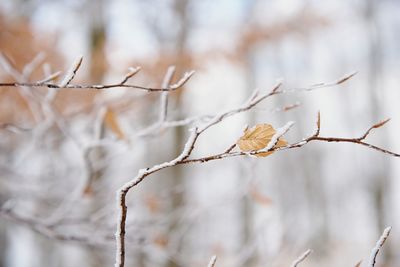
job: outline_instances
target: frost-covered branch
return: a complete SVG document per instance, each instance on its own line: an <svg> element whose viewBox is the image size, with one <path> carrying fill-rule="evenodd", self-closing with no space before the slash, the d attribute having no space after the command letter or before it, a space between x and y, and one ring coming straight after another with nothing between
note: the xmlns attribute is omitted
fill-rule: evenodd
<svg viewBox="0 0 400 267"><path fill-rule="evenodd" d="M197 123L206 123L211 119L215 118L217 114L208 114L206 115L200 115L171 121L165 120L161 122L160 120L141 130L132 136L134 138L139 137L156 136L159 132L161 130L169 128L185 126L191 125ZM254 90L252 94L249 98L248 102L252 102L256 104L261 101L274 95L290 93L305 92L336 86L341 84L352 78L357 73L352 73L341 78L336 81L328 83L322 83L305 87L290 89L281 89L282 82L278 82L274 88L275 89L266 94L259 95L259 90ZM288 111L300 106L300 102L295 102L297 103L292 104L272 110L272 112ZM224 113L236 112L237 108L229 110ZM166 109L162 107L160 112ZM249 108L253 108L254 105Z"/></svg>
<svg viewBox="0 0 400 267"><path fill-rule="evenodd" d="M306 143L313 141L332 142L345 142L358 144L377 151L396 157L400 157L400 154L391 151L377 146L364 141L368 136L370 134L371 130L376 129L381 127L389 121L389 119L387 119L381 122L377 123L373 125L364 132L360 137L356 138L349 138L327 137L323 137L319 136L320 132L320 115L318 115L317 124L317 128L316 133L294 146L299 147L303 145L304 145L304 141Z"/></svg>
<svg viewBox="0 0 400 267"><path fill-rule="evenodd" d="M174 84L159 88L154 87L138 86L140 85L127 84L128 80L140 71L140 67L130 68L129 71L120 82L111 84L104 84L98 85L94 84L90 85L76 84L70 84L76 75L82 63L83 57L79 57L75 61L70 68L62 81L58 84L50 82L56 78L52 77L47 77L44 79L34 82L22 81L18 78L16 82L6 82L0 83L0 87L33 87L31 88L39 87L43 87L61 89L61 88L78 89L92 89L99 90L122 87L125 88L129 88L147 91L150 92L167 92L174 91L182 87L193 75L194 71L186 72L178 82ZM0 62L5 68L9 72L14 72L14 68L9 66L12 66L4 55L1 55Z"/></svg>
<svg viewBox="0 0 400 267"><path fill-rule="evenodd" d="M284 90L280 92L284 93L293 92L308 91L312 91L318 89L331 87L339 85L344 83L353 77L357 74L357 72L353 72L353 73L346 75L339 79L335 81L326 83L320 83L316 84L306 87L302 87Z"/></svg>
<svg viewBox="0 0 400 267"><path fill-rule="evenodd" d="M291 264L291 267L296 267L308 257L312 252L312 251L313 250L309 249L306 251L298 258Z"/></svg>
<svg viewBox="0 0 400 267"><path fill-rule="evenodd" d="M79 56L81 57L78 57L68 71L64 78L59 84L58 86L61 88L63 88L67 86L74 78L77 72L81 65L83 60L83 56Z"/></svg>
<svg viewBox="0 0 400 267"><path fill-rule="evenodd" d="M189 158L195 146L196 142L201 134L211 127L219 123L225 119L236 114L246 111L250 109L268 97L274 95L277 91L281 84L280 82L269 92L258 96L258 91L255 91L245 103L239 107L216 115L207 122L190 130L191 133L185 145L183 150L179 156L172 160L149 168L139 170L138 174L135 178L124 185L117 191L117 200L119 212L116 235L116 258L115 267L123 267L125 263L125 240L126 228L125 230L127 214L126 196L129 190L141 183L144 179L150 175L163 169L185 163L190 163Z"/></svg>
<svg viewBox="0 0 400 267"><path fill-rule="evenodd" d="M15 69L5 57L0 58L7 71L12 74L16 82L10 83L0 83L0 86L14 86L26 91L30 99L27 103L36 101L46 122L41 131L49 129L51 125L56 124L64 135L72 141L78 148L83 158L83 172L86 180L90 175L92 170L88 155L92 147L108 143L100 137L101 128L103 123L105 110L104 103L98 107L98 115L95 123L95 143L91 145L85 144L73 134L67 122L52 104L59 88L94 89L98 90L121 87L138 89L150 92L160 92L160 108L158 120L142 131L135 133L135 137L153 134L157 135L161 129L180 126L195 125L190 130L189 136L181 153L175 159L140 170L134 178L120 187L117 193L118 221L115 235L116 245L116 267L123 267L125 263L127 237L126 232L126 225L128 210L126 199L128 192L149 176L164 169L191 163L200 163L232 157L241 156L255 156L259 154L301 147L313 141L326 142L349 142L364 146L400 158L400 154L375 146L365 141L372 130L382 127L388 120L375 124L369 128L358 138L324 137L320 136L320 115L318 114L316 129L312 135L298 142L283 146L276 146L281 137L291 129L294 122L290 122L278 129L264 148L254 151L241 151L237 149L236 140L232 140L231 145L220 153L194 158L192 156L198 140L208 129L219 124L227 118L252 109L261 102L275 95L292 92L309 91L341 84L351 78L354 74L348 75L332 83L317 84L307 87L284 90L281 83L277 83L270 91L265 93L255 90L243 104L219 113L196 116L172 121L168 121L168 98L170 92L182 87L192 76L194 72L185 73L175 84L171 84L175 70L174 66L168 69L160 88L155 88L128 84L129 80L140 71L140 67L130 68L128 73L117 83L102 85L90 85L72 84L82 64L82 57L78 58L72 65L60 83L56 83L61 72L47 72L43 79L31 83L29 78L35 68L42 64L43 60L42 56L38 56L21 72ZM89 237L73 237L56 233L50 224L54 224L62 221L75 202L77 197L81 197L81 189L78 185L72 194L68 194L51 215L49 220L44 222L22 217L16 213L0 209L0 215L30 227L35 231L44 235L55 239L88 242L101 242ZM48 91L45 97L34 95L35 87L48 87ZM373 262L370 266L374 267L375 259L389 232L388 231L386 237L379 242L374 250ZM20 132L25 130L9 124L3 124L0 128ZM312 252L309 250L291 265L295 267L305 259ZM284 111L295 108L298 103L279 109ZM212 257L209 266L215 266L216 257Z"/></svg>
<svg viewBox="0 0 400 267"><path fill-rule="evenodd" d="M123 267L125 263L125 245L124 241L126 232L125 231L126 218L127 214L126 197L129 190L141 183L146 177L162 169L172 167L178 165L192 163L203 163L208 161L217 160L229 157L248 155L256 155L262 153L294 148L301 147L312 141L320 141L329 142L333 141L340 142L351 142L363 145L368 143L364 143L358 138L328 138L319 136L320 130L320 120L319 115L317 121L317 130L313 135L299 142L282 147L276 147L275 145L278 139L284 135L292 126L294 122L290 122L278 130L266 148L256 151L249 152L237 151L233 151L236 146L234 143L222 153L193 159L189 158L199 136L211 127L218 124L229 117L251 109L262 101L274 95L284 92L279 90L281 83L277 83L269 93L260 94L256 89L245 103L238 107L215 115L205 122L193 130L189 138L181 155L171 161L145 169L140 170L137 176L118 190L117 197L118 206L120 215L118 220L116 236L117 247L115 267ZM367 144L370 148L383 151L383 149ZM384 123L373 125L371 128L377 128L383 125ZM393 152L387 153L393 155L399 155ZM338 84L348 79L339 80ZM370 128L368 132L362 140L368 135Z"/></svg>
<svg viewBox="0 0 400 267"><path fill-rule="evenodd" d="M391 229L391 227L387 227L383 232L381 236L377 242L375 246L372 250L369 261L368 267L374 267L376 263L376 259L378 254L380 250L384 244L390 233Z"/></svg>
<svg viewBox="0 0 400 267"><path fill-rule="evenodd" d="M400 157L400 154L382 148L363 141L368 135L363 134L361 137L352 138L332 137L323 137L319 136L320 130L320 120L318 115L317 124L317 128L314 134L300 141L282 147L278 147L274 146L276 142L270 142L265 148L255 151L245 152L247 151L233 151L237 143L233 144L222 153L200 158L188 159L182 162L183 164L190 163L202 163L215 160L231 157L244 156L244 155L251 156L268 152L272 152L296 148L302 147L306 145L311 142L347 142L356 144L364 146L373 150L376 150L385 154L396 157ZM274 140L277 140L293 126L293 122L289 122L283 127L279 129L278 133L274 134ZM370 127L366 132L369 133L371 128L376 128L380 127L384 124L382 122Z"/></svg>
<svg viewBox="0 0 400 267"><path fill-rule="evenodd" d="M217 257L215 254L210 260L209 264L206 266L211 267L215 267L216 261L217 261Z"/></svg>
<svg viewBox="0 0 400 267"><path fill-rule="evenodd" d="M139 72L141 69L141 67L131 67L128 69L129 71L124 77L120 83L121 84L123 85L127 83L126 82Z"/></svg>

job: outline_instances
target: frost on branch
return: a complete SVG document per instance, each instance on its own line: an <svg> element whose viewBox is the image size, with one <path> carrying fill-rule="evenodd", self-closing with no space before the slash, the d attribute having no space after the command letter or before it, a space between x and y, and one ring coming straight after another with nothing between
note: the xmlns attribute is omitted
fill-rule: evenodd
<svg viewBox="0 0 400 267"><path fill-rule="evenodd" d="M168 101L169 93L182 87L193 75L193 71L185 73L177 82L171 85L172 78L175 72L175 68L171 67L167 70L164 80L160 87L150 87L135 85L128 83L139 71L139 67L129 69L128 73L116 83L99 85L85 84L72 84L82 62L81 56L71 67L60 84L53 83L59 76L61 72L46 72L44 78L35 82L27 82L25 75L12 68L11 64L7 65L7 70L14 75L16 82L8 83L0 83L0 86L10 86L32 90L36 87L48 87L49 93L42 99L33 99L41 104L42 112L46 121L43 127L43 133L54 124L58 126L63 135L74 144L83 162L82 181L86 182L91 176L94 168L88 160L91 149L95 147L122 144L126 139L135 140L145 137L159 137L162 131L175 127L192 127L186 142L180 153L172 159L163 160L161 164L156 164L139 170L135 177L124 183L118 190L117 199L118 216L115 237L116 244L115 249L116 254L115 263L117 267L125 267L126 252L131 250L126 248L137 235L130 234L131 230L127 224L127 216L129 208L126 198L128 193L151 175L165 169L185 164L200 163L224 159L230 157L250 156L265 157L275 152L302 147L311 142L349 142L367 147L394 156L398 157L398 154L370 144L365 141L371 130L382 127L388 120L376 124L371 127L359 138L325 137L320 136L320 115L317 119L317 130L310 136L297 142L289 143L282 137L294 125L290 121L283 127L276 129L270 124L259 124L245 131L239 140L231 140L230 146L218 153L196 157L192 154L198 145L198 141L208 129L218 125L226 119L232 116L249 111L266 99L285 93L297 92L299 90L281 90L282 83L278 83L268 91L255 90L245 102L230 109L212 114L202 114L191 117L184 117L177 120L171 119L168 113ZM159 112L159 116L148 127L133 133L126 132L121 126L116 112L106 104L98 106L96 110L95 137L87 144L74 134L66 120L53 105L53 101L57 92L56 88L66 88L106 90L121 87L160 93L160 100L156 108ZM3 210L0 215L29 227L33 230L52 238L80 242L88 244L109 242L110 233L104 232L100 241L89 235L84 237L68 236L62 235L54 228L54 224L68 218L68 213L81 195L80 185L75 189L57 209L55 219L46 222L33 218L28 219L11 210ZM348 76L333 83L320 84L301 89L308 91L340 84L352 77ZM101 136L102 126L111 130L118 139L107 140ZM19 129L23 133L23 129L8 124L1 127L5 129ZM306 253L297 261L296 266L310 254ZM214 267L216 257L209 263ZM35 59L33 65L40 64ZM293 108L290 106L282 111ZM8 64L5 59L2 64Z"/></svg>

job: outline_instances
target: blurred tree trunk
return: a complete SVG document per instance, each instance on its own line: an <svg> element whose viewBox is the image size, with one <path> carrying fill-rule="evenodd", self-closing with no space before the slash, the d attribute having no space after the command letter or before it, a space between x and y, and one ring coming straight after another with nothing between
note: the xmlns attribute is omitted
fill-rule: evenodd
<svg viewBox="0 0 400 267"><path fill-rule="evenodd" d="M177 73L181 73L189 68L188 63L184 61L184 55L186 52L186 44L190 27L189 23L188 10L189 0L174 0L173 4L173 8L179 22L179 29L174 46L174 57L176 60ZM171 209L172 212L184 205L185 201L184 195L186 186L185 185L183 169L181 166L173 167L172 176L170 179L170 188L181 185L183 190L177 190L173 195ZM174 134L174 155L176 156L180 154L183 146L184 146L186 138L185 137L186 131L184 127L173 128ZM182 109L182 103L181 101L183 89L180 89L174 96L173 100L174 102L174 106L177 111L176 116L179 118L184 117L184 113ZM169 233L177 233L179 226L179 217L174 216L170 222ZM181 265L174 261L170 261L167 266L170 267L177 267ZM178 247L176 252L179 252L180 248Z"/></svg>
<svg viewBox="0 0 400 267"><path fill-rule="evenodd" d="M253 173L249 168L246 168L242 163L237 165L239 175L237 180L238 188L242 188L247 185L246 194L242 201L240 201L239 212L240 215L239 222L241 229L241 236L239 244L242 244L241 250L245 250L247 248L252 246L255 241L254 232L254 207L249 195L248 195L251 184L251 181L256 177L251 177ZM256 67L255 65L253 51L246 51L245 60L243 64L245 75L247 95L250 95L256 87ZM245 266L249 267L256 266L257 262L257 251L256 249L246 256L246 259L242 262L241 266ZM247 123L251 128L256 122L256 116L254 112L247 112ZM246 180L242 178L246 176Z"/></svg>
<svg viewBox="0 0 400 267"><path fill-rule="evenodd" d="M241 228L241 235L239 243L241 252L250 247L256 248L248 254L244 260L240 262L242 266L252 267L257 265L257 248L254 243L256 239L254 235L254 205L250 198L249 193L251 182L255 177L252 177L253 173L252 168L248 168L242 164L237 165L239 175L237 178L238 188L243 188L243 184L245 181L246 190L246 194L242 201L240 201L239 212L239 224ZM256 57L254 49L249 49L245 52L243 64L246 86L246 95L250 95L255 90L256 86L257 75ZM244 25L249 24L253 22L253 16L258 0L247 1L244 18ZM249 112L246 114L247 118L247 123L251 128L256 122L256 116L254 112ZM242 178L246 176L246 180Z"/></svg>
<svg viewBox="0 0 400 267"><path fill-rule="evenodd" d="M382 102L384 89L382 76L383 70L383 46L381 32L381 28L378 17L380 9L380 1L374 0L366 0L364 11L364 18L366 27L366 31L368 43L367 74L367 80L369 103L369 107L371 111L370 117L373 122L377 122L383 119L383 114L380 102ZM375 217L376 221L376 233L380 233L387 225L388 215L385 211L390 210L388 206L390 204L388 195L390 186L390 164L388 160L385 160L385 155L380 154L378 155L371 155L373 163L369 181L371 181L370 191L374 204ZM385 263L390 265L393 258L393 249L388 242L385 246L382 254ZM389 137L384 127L380 131L381 140L386 144Z"/></svg>
<svg viewBox="0 0 400 267"><path fill-rule="evenodd" d="M253 202L250 198L249 193L250 188L246 188L247 192L243 200L238 203L240 203L239 210L240 215L239 222L241 226L241 239L239 244L242 244L241 250L245 250L250 247L254 247L254 250L250 252L240 266L245 266L250 267L258 265L257 248L255 245L256 240L254 230L254 207ZM256 82L257 78L256 53L255 48L251 46L244 54L244 59L243 66L245 75L246 87L246 95L251 95L251 94L257 86ZM252 177L254 173L251 167L247 168L242 164L238 164L238 173L243 174L238 176L237 182L238 184L238 188L243 188L243 182L248 187L252 186L251 181L256 177ZM257 6L258 0L251 0L246 3L243 25L244 24L249 30L254 22L253 18L255 9ZM246 114L247 118L247 123L250 127L256 123L256 116L254 112L249 112ZM247 177L247 179L243 180L242 176Z"/></svg>
<svg viewBox="0 0 400 267"><path fill-rule="evenodd" d="M101 84L107 71L107 65L105 45L106 45L106 28L104 16L104 6L106 3L102 0L91 0L86 3L88 7L85 9L91 12L88 22L88 41L90 57L89 58L89 71L88 80L93 83ZM85 214L88 216L106 205L105 200L97 194L96 188L96 184L101 183L104 178L105 168L95 169L94 167L96 161L102 161L107 155L107 151L103 148L100 147L91 149L87 156L89 172L88 182L84 192L83 198L88 198L88 206ZM107 266L101 253L90 248L86 248L86 254L85 256L88 266L98 267ZM104 129L102 129L99 136L96 138L104 138ZM97 94L102 94L102 92L94 92Z"/></svg>
<svg viewBox="0 0 400 267"><path fill-rule="evenodd" d="M164 25L159 24L164 23L159 16L150 13L146 20L148 26L159 44L160 50L160 62L166 62L162 57L173 59L169 64L176 66L175 73L175 77L180 77L182 73L190 68L190 63L185 60L186 45L190 27L190 23L188 15L188 10L189 0L173 0L171 3L171 12L178 23L169 26L177 28L176 34L171 35L171 32L166 32L162 30ZM181 249L181 240L177 240L176 233L180 230L179 218L179 213L175 212L185 203L185 188L184 173L181 166L175 166L174 168L165 171L162 178L158 180L157 184L152 185L152 190L172 192L168 202L167 208L163 212L164 216L168 218L169 224L166 230L166 236L168 243L168 253L169 259L166 263L166 266L171 267L181 266L175 257ZM171 137L170 142L161 144L157 144L165 148L165 150L160 150L160 153L152 154L151 157L158 162L175 157L180 154L185 143L186 137L186 127L176 127L168 130L169 132L165 134ZM178 91L169 93L167 104L167 120L173 120L179 118L185 117L181 104L182 93L185 89L181 87ZM143 4L143 9L152 8L160 4L160 1L154 0ZM158 70L157 68L156 73L165 73L166 69ZM172 190L178 188L178 190Z"/></svg>

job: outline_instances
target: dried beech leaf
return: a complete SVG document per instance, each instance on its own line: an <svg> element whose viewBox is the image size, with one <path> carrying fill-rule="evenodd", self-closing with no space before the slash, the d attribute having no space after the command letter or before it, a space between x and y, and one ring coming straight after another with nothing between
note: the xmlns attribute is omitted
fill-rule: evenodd
<svg viewBox="0 0 400 267"><path fill-rule="evenodd" d="M267 146L269 142L273 136L276 132L274 128L269 124L259 124L245 131L243 136L239 139L238 143L237 143L241 151L252 151L259 150Z"/></svg>
<svg viewBox="0 0 400 267"><path fill-rule="evenodd" d="M275 148L284 147L288 145L286 144L288 144L286 140L282 138L280 138L277 143L274 147ZM270 155L275 151L271 151L267 152L263 152L255 155L258 157L265 157Z"/></svg>
<svg viewBox="0 0 400 267"><path fill-rule="evenodd" d="M238 140L237 144L242 152L247 152L260 150L266 147L271 140L274 135L275 135L276 131L270 124L259 124L249 129L246 129L243 136ZM274 147L282 147L287 145L287 141L282 138L280 138L277 143ZM273 151L266 152L260 153L255 156L259 157L265 157L273 153Z"/></svg>
<svg viewBox="0 0 400 267"><path fill-rule="evenodd" d="M105 126L111 130L119 139L124 139L125 136L118 122L117 117L117 115L111 110L109 109L108 108L104 117L104 122Z"/></svg>

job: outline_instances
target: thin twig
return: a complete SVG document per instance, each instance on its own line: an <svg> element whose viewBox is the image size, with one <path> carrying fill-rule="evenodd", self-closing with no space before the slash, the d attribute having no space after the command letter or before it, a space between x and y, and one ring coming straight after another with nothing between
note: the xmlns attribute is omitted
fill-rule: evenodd
<svg viewBox="0 0 400 267"><path fill-rule="evenodd" d="M380 250L384 244L390 233L391 229L391 227L387 227L383 232L381 236L377 242L375 246L372 250L368 266L370 267L374 267L376 263L376 259L378 254Z"/></svg>
<svg viewBox="0 0 400 267"><path fill-rule="evenodd" d="M128 72L120 83L122 85L123 85L131 78L138 73L141 69L141 67L139 67L131 68L133 67L129 68L129 72Z"/></svg>
<svg viewBox="0 0 400 267"><path fill-rule="evenodd" d="M318 89L331 87L339 85L344 83L353 77L358 73L356 72L349 74L335 81L327 83L320 83L316 84L306 87L304 87L289 89L281 91L283 93L292 92L311 91Z"/></svg>
<svg viewBox="0 0 400 267"><path fill-rule="evenodd" d="M190 131L191 133L187 141L183 150L179 156L172 160L146 169L141 169L138 174L135 178L124 185L118 190L117 195L117 200L119 211L118 221L116 235L116 258L115 267L123 267L125 263L125 238L127 211L126 200L126 196L130 189L134 187L144 180L148 176L157 171L174 166L178 164L189 157L193 150L196 142L200 134L197 128L192 128Z"/></svg>
<svg viewBox="0 0 400 267"><path fill-rule="evenodd" d="M22 86L33 87L44 87L62 89L62 88L73 89L88 89L101 90L115 88L129 88L147 91L148 92L156 92L175 91L181 87L170 87L166 89L153 87L148 87L136 85L128 84L122 84L118 83L116 84L94 85L85 85L73 84L69 84L65 86L62 86L47 82L43 83L33 82L34 83L24 82L11 82L7 83L0 83L0 87L18 87Z"/></svg>
<svg viewBox="0 0 400 267"><path fill-rule="evenodd" d="M389 120L390 122L390 118L386 119L380 122L375 124L368 129L364 134L364 135L359 138L358 140L361 141L365 139L373 129L376 129L381 127L387 123Z"/></svg>
<svg viewBox="0 0 400 267"><path fill-rule="evenodd" d="M178 82L174 84L169 86L168 88L171 89L176 89L180 88L194 75L195 71L191 70L193 71L185 72L183 76Z"/></svg>
<svg viewBox="0 0 400 267"><path fill-rule="evenodd" d="M11 62L6 56L0 53L0 62L3 66L6 71L12 74L12 76L17 77L17 82L10 82L0 83L0 87L22 87L22 86L35 88L36 87L60 88L79 89L92 89L99 90L122 87L123 88L130 88L148 91L149 92L165 92L174 91L180 88L192 77L195 72L193 71L186 72L182 77L177 83L160 88L147 87L138 85L126 84L128 80L140 71L142 69L140 67L130 68L129 71L119 83L111 84L93 85L70 84L74 78L78 71L82 63L83 57L77 58L70 68L62 81L58 84L54 84L48 81L53 80L48 78L38 81L34 82L20 81L22 76L16 71ZM39 60L33 60L34 64ZM31 67L27 69L31 71Z"/></svg>
<svg viewBox="0 0 400 267"><path fill-rule="evenodd" d="M134 135L134 137L142 137L151 135L155 136L159 131L167 128L185 126L198 122L208 122L210 119L215 118L216 114L212 115L205 115L190 117L178 120L172 121L164 121L163 123L157 122L141 130ZM252 94L249 98L249 102L257 100L262 100L271 96L286 93L293 93L305 91L310 91L333 86L343 83L348 80L356 74L354 72L353 74L345 76L345 78L342 78L337 81L331 83L327 83L316 85L314 85L300 89L284 90L280 90L282 82L278 82L274 88L267 95L263 94L260 98L259 90L254 90ZM297 102L297 103L275 110L275 112L280 111L287 111L297 107L301 104ZM231 110L231 112L235 112L238 108Z"/></svg>
<svg viewBox="0 0 400 267"><path fill-rule="evenodd" d="M60 82L59 87L62 88L63 88L69 85L69 84L74 78L77 72L81 65L83 60L83 56L79 56L81 57L78 57L70 68L62 81Z"/></svg>
<svg viewBox="0 0 400 267"><path fill-rule="evenodd" d="M210 261L207 266L210 267L215 267L216 262L217 258L216 254L215 256L214 254L211 259L210 260Z"/></svg>
<svg viewBox="0 0 400 267"><path fill-rule="evenodd" d="M296 267L308 257L312 252L312 251L313 250L309 249L305 252L291 264L291 267Z"/></svg>
<svg viewBox="0 0 400 267"><path fill-rule="evenodd" d="M358 144L377 151L396 157L400 157L400 154L382 148L363 141L359 141L361 137L365 135L365 133L360 137L352 138L330 137L323 137L316 135L320 133L317 131L307 138L297 142L291 144L284 147L274 147L267 149L262 149L257 151L245 152L241 151L235 152L229 151L231 152L226 153L226 151L222 153L204 157L192 159L188 159L182 162L182 164L191 163L202 163L206 162L220 159L224 158L241 156L246 155L253 156L261 153L277 151L302 147L309 143L314 141L327 142L346 142ZM317 129L319 129L319 125L317 122ZM368 132L369 128L366 132Z"/></svg>
<svg viewBox="0 0 400 267"><path fill-rule="evenodd" d="M119 214L116 235L116 258L115 267L123 267L125 263L125 242L127 210L126 201L126 196L129 190L141 183L146 177L157 171L184 163L190 156L197 140L200 135L209 128L217 124L226 118L250 109L268 97L277 94L277 91L281 84L279 83L274 86L272 90L268 93L258 96L258 93L253 93L249 99L243 105L238 108L217 114L207 122L197 128L192 128L190 131L191 133L181 154L173 160L145 169L141 169L136 177L121 187L117 193L117 199ZM190 73L185 76L190 77Z"/></svg>
<svg viewBox="0 0 400 267"><path fill-rule="evenodd" d="M184 151L178 157L171 161L156 165L150 168L140 170L137 176L119 189L117 193L117 199L119 214L116 235L116 260L115 267L123 267L125 263L125 228L127 215L126 196L129 191L143 181L148 176L163 169L183 164L199 162L201 163L214 160L230 157L246 155L255 155L267 152L301 147L312 141L341 142L350 142L362 145L366 145L370 148L395 156L400 156L400 155L383 149L361 141L357 138L328 138L319 136L320 122L319 117L317 120L317 131L311 136L299 142L283 147L275 147L273 142L264 149L258 151L246 152L232 152L234 146L232 145L222 153L200 158L191 159L189 158L195 146L196 141L201 134L211 127L219 123L228 117L248 110L252 108L263 100L271 96L281 93L279 90L281 84L279 83L268 93L259 95L259 91L255 91L251 96L244 104L237 108L220 113L211 118L202 125L197 128L193 129L191 134L185 145ZM288 123L278 131L274 136L275 139L278 139L289 130L293 123Z"/></svg>

